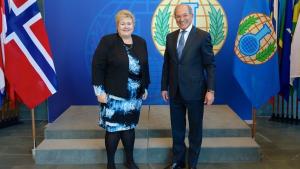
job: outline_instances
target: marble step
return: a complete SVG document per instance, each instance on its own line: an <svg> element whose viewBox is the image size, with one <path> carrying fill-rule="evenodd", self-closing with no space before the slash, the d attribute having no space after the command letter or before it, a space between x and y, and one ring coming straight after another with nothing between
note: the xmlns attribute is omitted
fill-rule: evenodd
<svg viewBox="0 0 300 169"><path fill-rule="evenodd" d="M106 153L104 145L104 139L46 139L37 147L36 152L35 160L37 164L87 164L106 163ZM204 138L203 141L201 153L199 158L199 162L240 162L257 161L261 158L259 146L254 140L248 137L213 137L209 138ZM137 163L166 163L170 162L172 141L172 138L137 138L135 143L134 158ZM120 142L115 158L117 163L123 163L124 159L124 154L122 145Z"/></svg>
<svg viewBox="0 0 300 169"><path fill-rule="evenodd" d="M48 139L90 139L103 138L105 131L98 126L98 106L72 106L64 112L57 120L47 126L45 130L45 138ZM203 137L251 137L251 131L248 125L243 121L226 105L213 105L205 108L203 127ZM143 105L141 112L140 120L136 132L136 138L162 137L171 137L169 107L165 105Z"/></svg>

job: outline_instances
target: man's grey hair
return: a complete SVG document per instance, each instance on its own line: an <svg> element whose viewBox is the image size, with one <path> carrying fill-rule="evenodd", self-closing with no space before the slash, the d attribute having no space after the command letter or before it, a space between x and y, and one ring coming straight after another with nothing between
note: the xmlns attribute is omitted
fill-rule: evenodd
<svg viewBox="0 0 300 169"><path fill-rule="evenodd" d="M176 14L177 7L181 6L185 6L189 8L188 9L189 14L193 14L193 11L191 6L187 4L180 4L176 5L174 12L174 17Z"/></svg>

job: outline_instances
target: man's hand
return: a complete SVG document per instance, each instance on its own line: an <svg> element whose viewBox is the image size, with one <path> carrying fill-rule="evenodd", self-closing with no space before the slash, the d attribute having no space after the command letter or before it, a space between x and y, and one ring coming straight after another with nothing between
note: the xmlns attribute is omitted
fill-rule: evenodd
<svg viewBox="0 0 300 169"><path fill-rule="evenodd" d="M106 93L102 93L99 95L97 95L97 99L99 103L107 103L107 94Z"/></svg>
<svg viewBox="0 0 300 169"><path fill-rule="evenodd" d="M205 99L204 104L208 105L212 105L212 104L214 101L214 92L207 91L205 97Z"/></svg>
<svg viewBox="0 0 300 169"><path fill-rule="evenodd" d="M168 93L168 91L161 91L161 94L164 101L167 102L169 98Z"/></svg>

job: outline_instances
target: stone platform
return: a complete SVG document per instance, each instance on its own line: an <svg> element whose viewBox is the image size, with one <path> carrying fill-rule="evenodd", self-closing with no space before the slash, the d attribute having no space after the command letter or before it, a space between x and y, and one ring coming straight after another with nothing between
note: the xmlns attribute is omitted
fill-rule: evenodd
<svg viewBox="0 0 300 169"><path fill-rule="evenodd" d="M57 120L52 123L48 124L45 130L45 140L37 147L35 160L37 164L85 164L106 163L106 153L104 143L104 136L105 132L102 128L98 127L98 106L70 106ZM238 162L257 161L261 158L259 146L251 137L251 130L247 124L243 121L226 105L214 105L205 107L204 120L204 126L203 133L204 137L199 162ZM134 156L137 163L166 163L170 162L172 141L171 136L170 124L169 107L164 105L144 105L142 109L139 124L136 130L136 140ZM121 141L116 156L116 162L121 164L124 160L124 155Z"/></svg>

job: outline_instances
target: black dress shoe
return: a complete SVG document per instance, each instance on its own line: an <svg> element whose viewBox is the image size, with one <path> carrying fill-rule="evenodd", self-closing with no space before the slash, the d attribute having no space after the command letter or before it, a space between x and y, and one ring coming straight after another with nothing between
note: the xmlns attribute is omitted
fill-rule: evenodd
<svg viewBox="0 0 300 169"><path fill-rule="evenodd" d="M136 162L126 162L125 165L128 169L139 169L138 166L134 163Z"/></svg>
<svg viewBox="0 0 300 169"><path fill-rule="evenodd" d="M165 169L183 169L184 167L176 163L174 163L172 164L167 166Z"/></svg>

